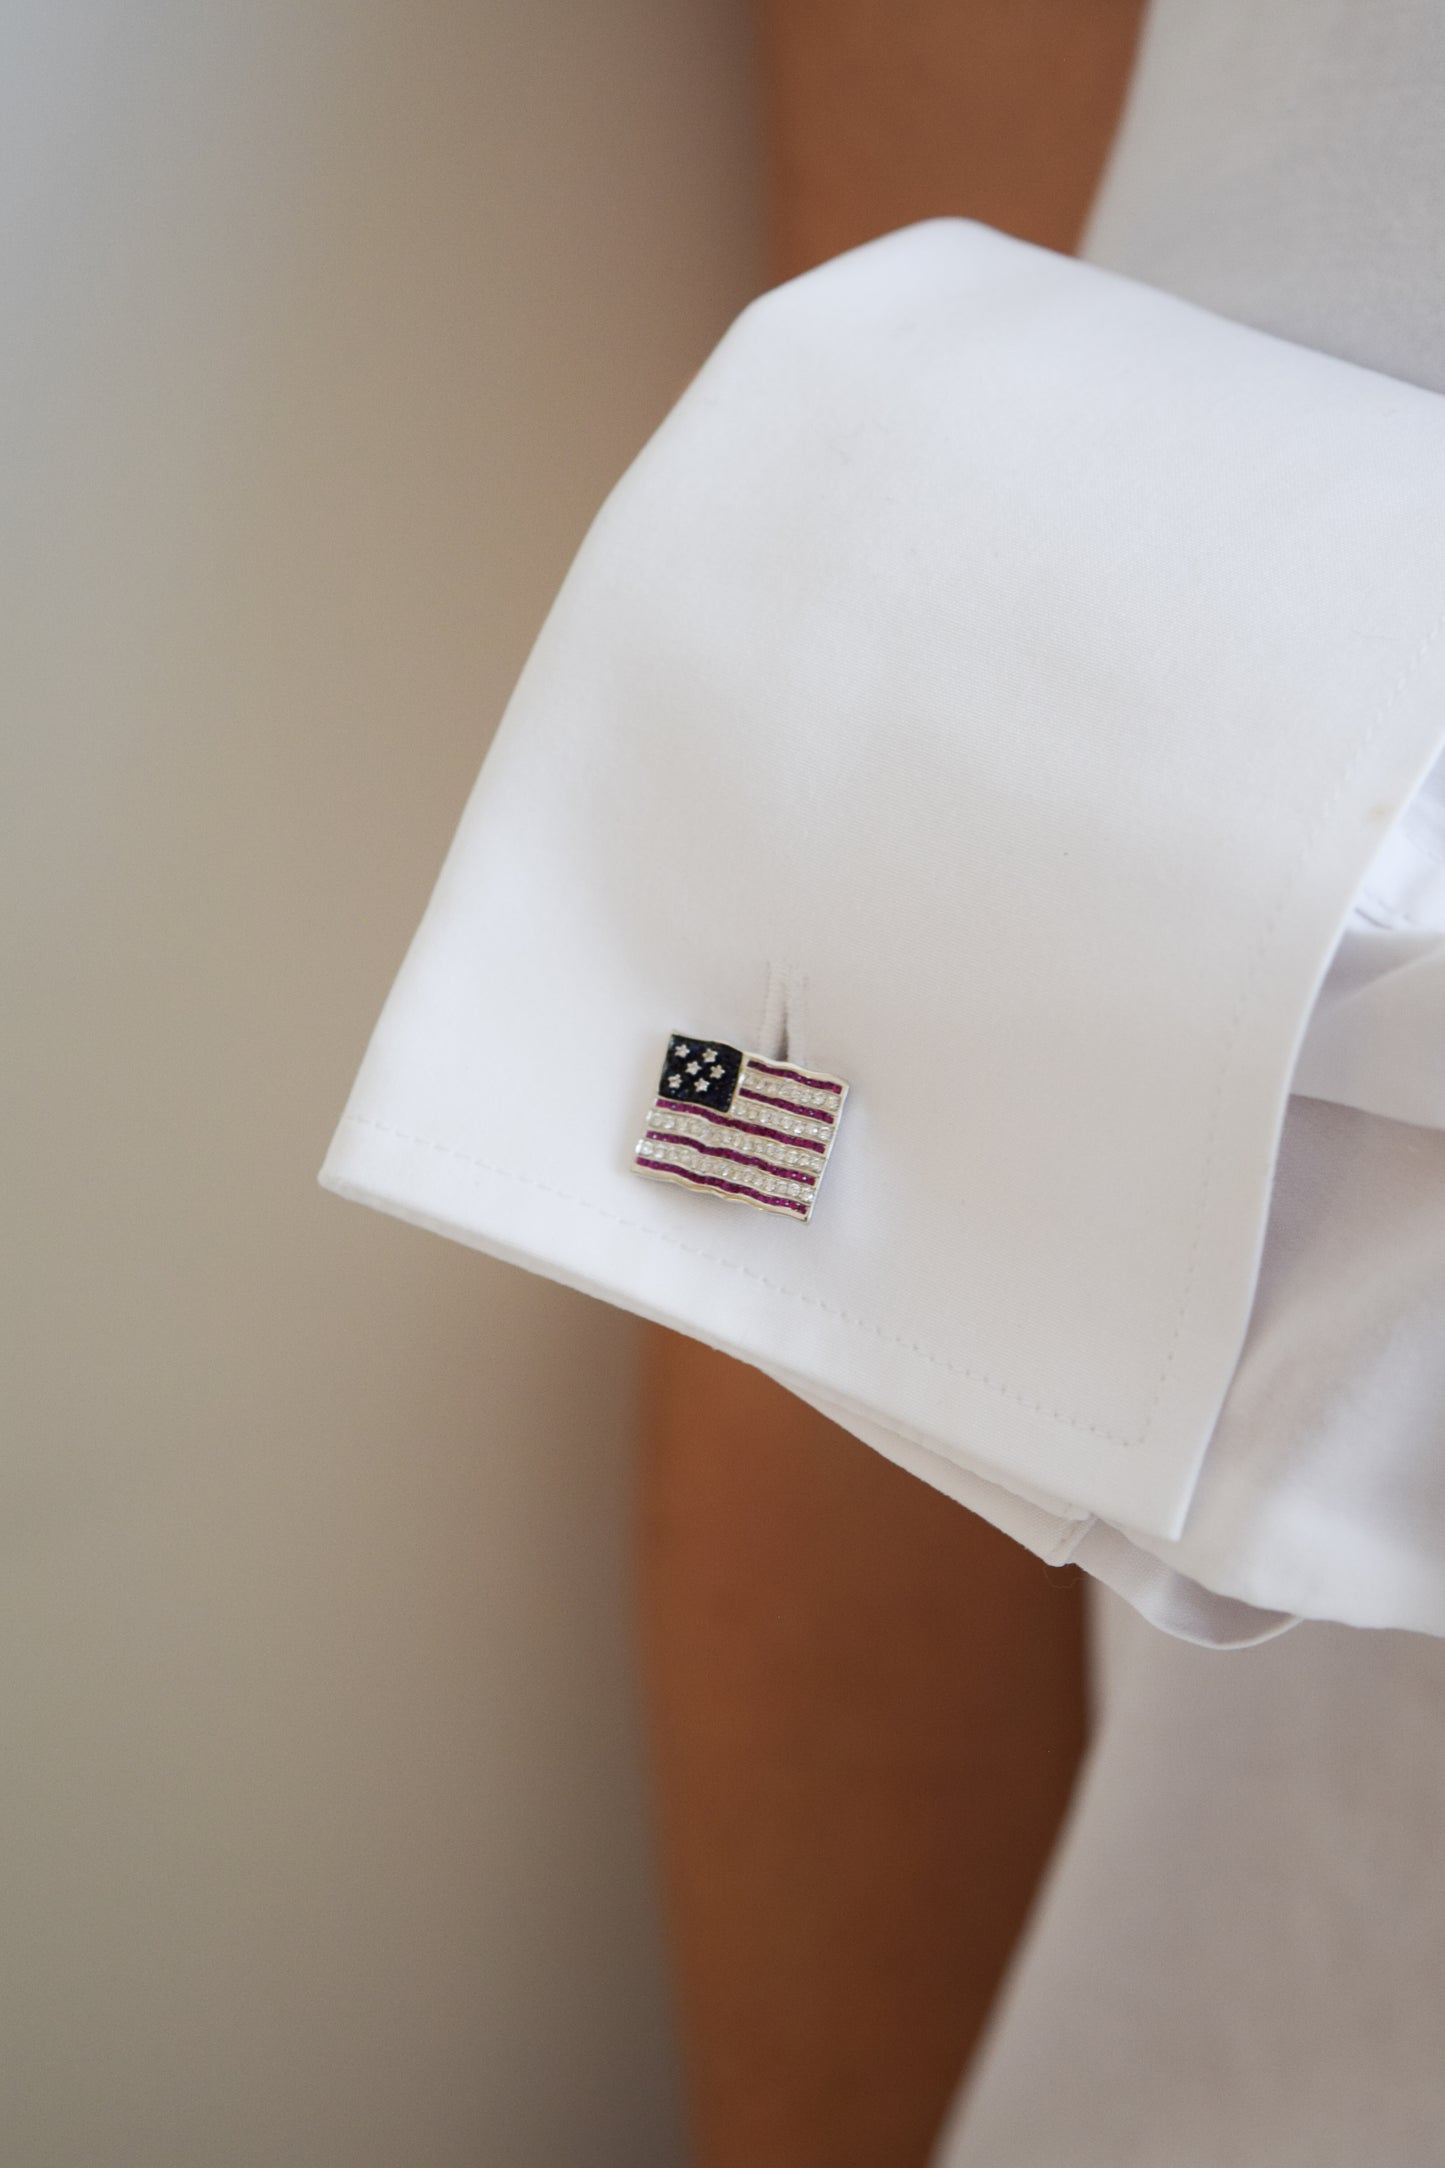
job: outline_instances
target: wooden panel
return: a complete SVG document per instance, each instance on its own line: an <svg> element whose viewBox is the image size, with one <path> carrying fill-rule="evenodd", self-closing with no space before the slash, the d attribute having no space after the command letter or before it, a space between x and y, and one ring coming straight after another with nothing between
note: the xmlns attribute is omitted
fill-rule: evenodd
<svg viewBox="0 0 1445 2168"><path fill-rule="evenodd" d="M983 2023L1065 1807L1085 1735L1082 1591L752 1372L675 1335L651 1336L642 1479L641 1614L663 1853L699 2168L919 2168ZM758 20L774 275L785 276L871 235L940 211L971 215L1056 247L1075 242L1122 96L1139 11L1134 0L762 0Z"/></svg>
<svg viewBox="0 0 1445 2168"><path fill-rule="evenodd" d="M903 2168L922 2161L1015 1939L1066 1801L1084 1736L1079 1588L739 1364L671 1335L656 1334L644 1474L644 1633L667 1880L699 2159L708 2168Z"/></svg>
<svg viewBox="0 0 1445 2168"><path fill-rule="evenodd" d="M920 218L946 214L973 217L1055 249L1075 247L1122 102L1141 9L1136 0L810 0L759 0L757 16L772 275L786 277L848 247Z"/></svg>

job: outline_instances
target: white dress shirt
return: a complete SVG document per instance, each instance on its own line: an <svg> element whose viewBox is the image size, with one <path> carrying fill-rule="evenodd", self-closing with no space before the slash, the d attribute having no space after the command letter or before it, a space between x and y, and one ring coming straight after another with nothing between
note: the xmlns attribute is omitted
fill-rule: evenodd
<svg viewBox="0 0 1445 2168"><path fill-rule="evenodd" d="M1219 1643L1261 1638L1300 1614L1445 1632L1445 1478L1437 1451L1445 1373L1445 1132L1441 1130L1442 832L1433 769L1445 729L1445 399L963 222L940 221L873 243L750 308L603 508L532 655L380 1024L323 1172L328 1185L658 1318L769 1369L867 1440L1054 1559L1075 1558L1172 1631ZM629 1158L670 1030L696 1031L846 1078L852 1088L818 1208L806 1227L640 1178ZM1291 1082L1310 1095L1278 1153Z"/></svg>

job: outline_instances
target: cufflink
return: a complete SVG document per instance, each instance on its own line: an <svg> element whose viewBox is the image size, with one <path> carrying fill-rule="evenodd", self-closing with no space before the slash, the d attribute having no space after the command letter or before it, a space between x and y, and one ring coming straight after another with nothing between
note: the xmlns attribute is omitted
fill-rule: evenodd
<svg viewBox="0 0 1445 2168"><path fill-rule="evenodd" d="M838 1077L771 1060L701 1036L672 1034L655 1096L633 1158L638 1173L804 1221L809 1220L838 1130L848 1085Z"/></svg>

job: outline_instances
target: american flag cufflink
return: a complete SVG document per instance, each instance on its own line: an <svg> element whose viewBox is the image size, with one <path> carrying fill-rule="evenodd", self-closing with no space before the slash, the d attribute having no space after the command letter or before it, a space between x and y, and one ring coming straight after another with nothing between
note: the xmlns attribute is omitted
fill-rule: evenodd
<svg viewBox="0 0 1445 2168"><path fill-rule="evenodd" d="M835 1139L848 1086L836 1077L777 1062L702 1037L673 1034L633 1163L640 1173L805 1221L811 1214Z"/></svg>

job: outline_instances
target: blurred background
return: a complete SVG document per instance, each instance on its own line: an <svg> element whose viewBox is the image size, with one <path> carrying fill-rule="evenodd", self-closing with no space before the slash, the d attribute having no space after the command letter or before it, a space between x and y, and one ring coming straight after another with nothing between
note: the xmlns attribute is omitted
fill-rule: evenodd
<svg viewBox="0 0 1445 2168"><path fill-rule="evenodd" d="M4 700L5 1355L0 1434L0 2153L6 2168L305 2168L677 2162L682 2142L642 1782L626 1581L637 1335L622 1315L323 1196L314 1178L350 1080L514 676L596 504L760 278L748 25L726 0L407 0L12 0L0 13L4 329L0 578Z"/></svg>
<svg viewBox="0 0 1445 2168"><path fill-rule="evenodd" d="M0 628L5 1266L0 1423L0 2158L3 2168L681 2168L906 2168L921 2160L1012 1946L1065 1801L1084 1732L1080 1605L991 1533L750 1375L578 1297L322 1195L314 1173L510 686L593 510L739 307L764 283L913 217L960 210L1062 248L1075 239L1124 89L1138 0L358 0L9 0L0 13Z"/></svg>

